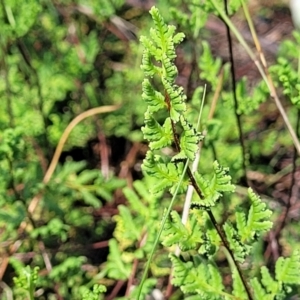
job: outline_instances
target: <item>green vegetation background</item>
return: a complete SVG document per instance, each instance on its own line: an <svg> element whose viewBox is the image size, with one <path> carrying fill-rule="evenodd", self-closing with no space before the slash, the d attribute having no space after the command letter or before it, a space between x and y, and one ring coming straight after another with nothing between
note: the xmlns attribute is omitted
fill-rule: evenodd
<svg viewBox="0 0 300 300"><path fill-rule="evenodd" d="M89 292L95 283L107 286L106 299L113 299L129 293L126 287L134 265L138 269L136 278L140 278L145 253L139 250L143 222L156 210L158 220L170 199L168 195L151 207L149 188L154 185L150 178L144 179L140 167L147 149L141 129L147 105L141 97L143 73L140 67L142 59L142 47L139 41L140 34L148 35L151 25L149 14L150 2L115 0L42 1L29 0L25 1L1 0L0 17L0 87L1 103L0 128L0 299L27 299L23 291L12 281L27 265L40 267L35 280L37 299L93 299ZM197 122L204 84L207 88L201 127L209 133L204 142L200 165L204 175L212 171L215 159L228 168L238 193L222 205L222 211L231 216L237 205L242 205L249 184L262 196L274 213L273 220L277 226L258 244L253 261L260 265L263 261L271 267L281 254L286 256L299 247L299 207L297 203L299 196L299 166L291 139L259 75L249 81L244 77L237 80L238 110L234 105L228 60L215 57L216 50L209 47L214 41L213 35L205 26L208 15L193 7L193 1L180 4L176 1L161 0L156 2L167 22L173 22L187 37L178 50L176 62L179 70L178 83L184 87L188 98L190 120ZM299 103L298 94L291 88L297 84L297 48L295 38L291 36L280 46L278 54L281 60L273 61L271 73L278 87L291 123L297 128ZM64 146L62 154L51 178L46 183L44 177L63 132L74 118L88 109L114 105L112 111L91 116L74 127ZM148 281L149 287L156 286L164 291L170 269L167 253L160 247L151 271L155 282ZM237 113L242 119L244 147L242 147L236 119ZM209 117L213 99L217 92L218 99L213 118ZM28 208L35 199L39 203L33 213L28 213ZM217 91L221 73L224 74L221 91ZM182 199L177 200L176 209L181 212ZM269 17L270 11L266 9L260 18ZM132 215L141 217L135 224L132 220ZM174 300L183 296L177 290ZM145 206L133 207L142 202ZM165 151L174 151L171 147Z"/></svg>

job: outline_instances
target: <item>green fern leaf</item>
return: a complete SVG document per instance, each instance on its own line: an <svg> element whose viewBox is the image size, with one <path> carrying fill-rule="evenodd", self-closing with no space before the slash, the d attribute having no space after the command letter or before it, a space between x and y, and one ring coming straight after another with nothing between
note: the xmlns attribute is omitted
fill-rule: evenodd
<svg viewBox="0 0 300 300"><path fill-rule="evenodd" d="M199 143L203 138L203 136L195 130L195 128L190 124L187 121L182 115L180 119L181 124L183 128L183 132L180 138L180 149L181 149L180 153L173 157L172 161L180 160L186 158L190 158L188 159L193 160L195 159L195 155L198 149L198 145Z"/></svg>
<svg viewBox="0 0 300 300"><path fill-rule="evenodd" d="M277 260L275 269L276 277L277 280L286 284L300 284L299 269L300 271L300 253L299 251L295 251L290 258L285 258L281 257Z"/></svg>
<svg viewBox="0 0 300 300"><path fill-rule="evenodd" d="M223 292L224 288L222 281L222 278L217 269L212 265L208 263L207 264L203 263L196 268L194 266L192 262L183 263L180 259L176 256L171 253L170 258L172 262L174 270L174 276L172 282L175 286L180 286L183 293L194 293L198 294L199 299L211 299L220 300L227 294Z"/></svg>
<svg viewBox="0 0 300 300"><path fill-rule="evenodd" d="M164 21L163 17L160 14L158 9L155 6L151 8L149 12L151 15L154 22L155 28L155 36L159 37L160 39L161 40L157 41L158 45L165 41L165 37L167 36L168 28L168 27ZM165 50L164 48L163 50Z"/></svg>
<svg viewBox="0 0 300 300"><path fill-rule="evenodd" d="M266 288L267 292L272 294L275 295L279 292L280 288L280 287L276 281L274 280L269 272L269 270L264 266L262 267L261 268L261 273L262 277L261 281L265 288Z"/></svg>
<svg viewBox="0 0 300 300"><path fill-rule="evenodd" d="M144 36L141 36L140 41L149 54L150 55L154 57L157 61L161 60L162 52L162 50L154 45L154 44L151 40Z"/></svg>
<svg viewBox="0 0 300 300"><path fill-rule="evenodd" d="M166 48L163 50L165 50L166 58L167 56L170 60L174 60L176 58L175 45L173 40L176 27L172 25L168 25L168 30L165 36L166 38Z"/></svg>
<svg viewBox="0 0 300 300"><path fill-rule="evenodd" d="M172 62L170 58L164 53L163 53L162 57L163 73L163 77L170 82L174 82L175 78L176 78L178 73L177 68Z"/></svg>
<svg viewBox="0 0 300 300"><path fill-rule="evenodd" d="M212 259L217 252L221 244L221 239L217 231L214 227L210 219L206 219L206 220L203 225L205 229L206 230L201 230L205 232L205 236L204 241L198 251L199 254L205 255L206 258ZM193 213L197 215L198 221L198 222L202 221L203 223L203 219L207 218L207 214L203 210L195 209L194 208ZM201 211L202 213L202 218L201 215ZM200 215L200 219L199 221L199 217Z"/></svg>
<svg viewBox="0 0 300 300"><path fill-rule="evenodd" d="M166 96L170 106L169 111L170 109L170 116L171 118L175 123L179 121L180 117L186 110L186 106L185 102L186 98L185 94L183 92L183 88L176 85L172 85L169 81L164 78L162 78L162 80L164 87L166 91Z"/></svg>
<svg viewBox="0 0 300 300"><path fill-rule="evenodd" d="M189 221L186 225L183 224L179 215L176 211L172 211L166 222L162 236L162 244L165 246L170 247L175 244L178 244L180 249L184 251L191 249L195 249L199 243L203 242L200 233L199 235L200 229L195 215L192 215Z"/></svg>
<svg viewBox="0 0 300 300"><path fill-rule="evenodd" d="M269 220L272 213L269 209L266 208L266 204L261 201L260 197L255 194L251 188L249 188L248 191L249 198L251 202L251 206L249 211L247 221L246 216L243 212L236 212L237 227L242 241L249 241L253 239L257 235L262 232L267 231L272 228L273 223Z"/></svg>
<svg viewBox="0 0 300 300"><path fill-rule="evenodd" d="M145 78L142 85L143 91L142 97L144 101L145 100L148 105L148 108L149 112L153 113L158 111L161 109L166 108L166 104L164 100L164 96L159 92L154 90L154 89L149 80Z"/></svg>
<svg viewBox="0 0 300 300"><path fill-rule="evenodd" d="M138 214L136 215L144 218L141 224L145 223L145 220L149 221L156 220L159 214L159 210L157 208L158 203L158 199L160 199L160 195L157 197L149 192L149 188L147 187L151 184L146 184L146 182L139 180L133 181L134 190L128 187L123 188L123 192L130 205L130 210Z"/></svg>
<svg viewBox="0 0 300 300"><path fill-rule="evenodd" d="M138 196L134 190L128 187L126 187L122 189L122 190L127 200L129 201L130 205L132 211L137 212L143 215L143 216L147 215L148 211L147 207L140 200Z"/></svg>
<svg viewBox="0 0 300 300"><path fill-rule="evenodd" d="M152 77L156 74L161 72L161 68L158 67L154 65L153 64L151 60L151 56L150 52L146 51L144 51L142 59L142 63L141 67L144 72L146 76Z"/></svg>
<svg viewBox="0 0 300 300"><path fill-rule="evenodd" d="M118 208L119 210L119 214L114 216L114 220L116 223L116 227L114 231L114 236L118 242L119 244L119 248L123 250L133 245L139 239L141 234L141 230L142 230L140 226L136 225L140 223L137 219L133 220L133 218L130 211L127 207L123 205L119 205Z"/></svg>
<svg viewBox="0 0 300 300"><path fill-rule="evenodd" d="M267 295L266 291L260 283L258 279L256 278L254 278L250 280L253 291L254 297L256 299L272 300L273 298L272 299Z"/></svg>
<svg viewBox="0 0 300 300"><path fill-rule="evenodd" d="M164 53L172 62L176 57L175 46L175 45L173 36L176 28L173 26L167 25L165 24L167 29L164 35L162 36L161 36L156 27L150 29L150 36L151 38L154 42L157 48L155 59L158 61L162 61L162 57ZM179 34L178 41L181 35L182 38L183 33Z"/></svg>
<svg viewBox="0 0 300 300"><path fill-rule="evenodd" d="M245 258L250 252L250 247L246 244L242 243L239 236L237 231L229 221L227 221L223 226L224 231L231 250L233 251L235 259L240 262L244 262Z"/></svg>
<svg viewBox="0 0 300 300"><path fill-rule="evenodd" d="M149 144L150 149L160 149L167 146L172 144L173 139L173 135L170 118L167 118L162 126L153 118L151 114L147 111L145 114L145 124L146 126L141 129L144 135L144 138L151 142Z"/></svg>
<svg viewBox="0 0 300 300"><path fill-rule="evenodd" d="M224 168L219 165L216 160L213 165L214 173L213 177L209 180L206 179L198 172L195 173L195 177L196 181L202 192L204 196L204 199L200 199L196 198L193 200L192 204L196 205L213 206L215 205L217 200L221 197L223 192L232 192L235 190L235 186L231 184L231 176L228 175L228 168Z"/></svg>
<svg viewBox="0 0 300 300"><path fill-rule="evenodd" d="M150 11L150 13L152 16L154 23L155 26L154 30L150 30L150 34L151 38L155 41L158 47L161 47L163 53L165 53L170 60L174 59L176 56L173 37L176 29L175 26L167 25L166 24L163 19L158 10L156 7L152 7ZM179 34L181 35L177 36L175 41L178 42L183 39L183 34Z"/></svg>
<svg viewBox="0 0 300 300"><path fill-rule="evenodd" d="M271 211L266 208L266 204L262 202L260 198L249 188L248 192L252 205L251 205L247 218L245 213L239 208L236 209L235 218L236 216L236 224L237 230L230 222L226 222L223 227L231 249L233 250L235 257L238 261L243 262L245 258L250 252L252 248L253 241L257 235L258 235L262 232L269 230L272 226L272 222L268 221L271 215Z"/></svg>
<svg viewBox="0 0 300 300"><path fill-rule="evenodd" d="M201 57L200 55L199 63L199 67L202 71L200 75L201 79L203 79L207 81L212 84L213 87L216 87L218 79L218 74L219 74L222 63L220 59L221 58L215 59L213 56L210 50L210 46L209 46L208 42L204 41L202 43L203 51Z"/></svg>
<svg viewBox="0 0 300 300"><path fill-rule="evenodd" d="M184 33L180 33L182 32L175 34L173 38L173 41L174 45L180 44L184 39L185 37Z"/></svg>
<svg viewBox="0 0 300 300"><path fill-rule="evenodd" d="M179 181L182 168L182 164L177 164L177 166L173 163L168 163L164 162L162 158L158 155L154 155L154 153L150 150L146 153L146 157L143 162L142 169L144 171L149 175L157 179L157 183L152 186L150 190L154 194L158 192L167 188L171 188L170 191L172 194ZM183 188L187 186L187 180L182 183Z"/></svg>
<svg viewBox="0 0 300 300"><path fill-rule="evenodd" d="M111 278L119 280L125 280L129 278L131 271L131 264L124 263L122 260L120 250L119 250L117 241L115 239L111 239L109 242L109 253L105 269L107 273L109 278Z"/></svg>

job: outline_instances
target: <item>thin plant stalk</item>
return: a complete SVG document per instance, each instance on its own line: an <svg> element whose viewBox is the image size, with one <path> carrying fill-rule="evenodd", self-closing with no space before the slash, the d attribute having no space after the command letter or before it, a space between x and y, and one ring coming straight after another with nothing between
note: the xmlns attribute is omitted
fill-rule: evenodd
<svg viewBox="0 0 300 300"><path fill-rule="evenodd" d="M155 251L158 244L167 219L170 213L178 193L180 187L189 165L189 159L187 159L182 173L178 183L175 191L168 207L166 212L164 214L160 228L154 243L149 257L146 264L142 277L141 281L138 288L137 299L138 300L140 299L140 297L143 285L147 277L148 272L150 268L150 264L153 258L154 254Z"/></svg>
<svg viewBox="0 0 300 300"><path fill-rule="evenodd" d="M228 17L224 11L216 1L217 0L210 0L216 10L220 16L234 34L238 40L257 67L261 75L268 87L270 94L274 101L279 111L288 130L290 134L295 147L297 150L298 154L300 154L300 143L294 130L282 105L276 92L274 84L266 68L263 67L261 63L258 59L245 40L238 30ZM243 7L247 7L246 6L243 0L241 0ZM249 13L248 15L251 21Z"/></svg>

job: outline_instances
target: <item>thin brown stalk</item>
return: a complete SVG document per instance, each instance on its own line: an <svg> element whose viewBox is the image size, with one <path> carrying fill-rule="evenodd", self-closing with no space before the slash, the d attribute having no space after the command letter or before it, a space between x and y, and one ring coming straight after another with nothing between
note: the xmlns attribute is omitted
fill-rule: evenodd
<svg viewBox="0 0 300 300"><path fill-rule="evenodd" d="M248 23L253 40L255 44L258 55L259 55L260 61L263 67L267 82L270 91L270 95L273 99L279 111L288 130L292 138L295 147L299 155L300 155L300 143L298 138L291 124L283 106L279 98L273 81L270 75L268 68L267 62L265 57L254 26L247 6L244 1L245 0L241 0L242 5L246 19Z"/></svg>
<svg viewBox="0 0 300 300"><path fill-rule="evenodd" d="M295 147L297 150L298 154L300 154L300 143L291 124L283 107L276 92L274 84L266 68L262 64L260 60L256 56L238 30L227 16L224 10L219 5L216 0L209 0L213 5L218 13L224 21L229 27L252 60L255 64L268 87L271 97L274 101L279 111L288 130L290 134ZM243 7L247 7L246 6L243 0L241 0ZM249 19L251 19L249 14L248 12Z"/></svg>

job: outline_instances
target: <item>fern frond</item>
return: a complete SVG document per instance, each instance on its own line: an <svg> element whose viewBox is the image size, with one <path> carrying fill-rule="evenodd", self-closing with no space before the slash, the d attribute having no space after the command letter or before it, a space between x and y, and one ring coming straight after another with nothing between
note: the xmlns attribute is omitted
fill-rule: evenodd
<svg viewBox="0 0 300 300"><path fill-rule="evenodd" d="M241 242L240 237L237 231L229 221L226 221L224 225L223 226L224 231L231 250L233 251L235 259L240 262L244 262L246 256L250 253L250 249L251 249L248 245Z"/></svg>
<svg viewBox="0 0 300 300"><path fill-rule="evenodd" d="M160 149L167 146L171 145L171 144L173 140L173 134L172 129L171 122L170 118L167 118L162 126L153 118L151 114L147 111L145 114L145 124L146 126L141 129L144 135L144 138L151 142L149 144L150 149Z"/></svg>
<svg viewBox="0 0 300 300"><path fill-rule="evenodd" d="M186 110L186 103L185 105L186 96L183 91L183 88L171 83L166 79L162 77L162 82L166 91L166 95L170 108L169 106L170 115L171 119L176 123L178 122L180 117Z"/></svg>
<svg viewBox="0 0 300 300"><path fill-rule="evenodd" d="M201 75L200 73L200 78L208 81L212 86L212 87L216 87L218 79L218 75L220 71L220 69L222 65L220 58L215 59L212 54L210 50L210 47L208 43L209 42L203 41L202 44L203 51L201 56L200 56L198 65L199 65L200 70L202 70Z"/></svg>
<svg viewBox="0 0 300 300"><path fill-rule="evenodd" d="M191 215L191 217L186 225L183 224L179 215L176 211L172 211L165 224L163 233L162 234L162 244L168 247L178 243L179 248L184 251L197 248L197 245L203 241L200 234L200 227L198 223L195 215Z"/></svg>
<svg viewBox="0 0 300 300"><path fill-rule="evenodd" d="M236 229L230 222L226 222L223 227L231 249L234 253L235 258L239 261L243 262L246 256L249 255L251 250L253 246L253 241L259 234L268 230L272 227L272 222L269 220L272 213L269 209L266 208L266 204L262 202L259 196L258 196L249 188L248 192L249 198L252 203L246 218L246 213L239 208L238 207L235 214L236 220Z"/></svg>
<svg viewBox="0 0 300 300"><path fill-rule="evenodd" d="M163 78L170 82L174 82L175 78L177 77L178 73L177 67L175 65L172 61L172 58L168 57L164 52L162 55L162 60L161 58L163 69Z"/></svg>
<svg viewBox="0 0 300 300"><path fill-rule="evenodd" d="M155 6L151 8L149 12L151 15L154 23L154 27L155 35L152 31L151 33L151 37L154 38L159 38L157 41L157 45L163 47L161 48L165 51L166 50L165 46L167 37L171 35L168 35L169 28L164 21L163 17L160 14L158 9Z"/></svg>
<svg viewBox="0 0 300 300"><path fill-rule="evenodd" d="M214 171L213 177L209 180L206 179L198 172L195 173L195 177L196 181L202 192L205 198L200 200L193 200L192 204L200 206L214 206L217 200L221 197L223 192L232 192L235 190L235 186L231 184L231 176L228 175L228 168L225 168L219 165L216 160L213 165Z"/></svg>
<svg viewBox="0 0 300 300"><path fill-rule="evenodd" d="M205 231L204 229L205 234L204 241L198 251L199 254L203 255L209 259L212 259L218 251L221 244L221 239L218 233L209 219L208 218L204 224Z"/></svg>
<svg viewBox="0 0 300 300"><path fill-rule="evenodd" d="M159 92L154 90L154 89L150 82L147 78L145 78L142 84L143 93L142 96L143 100L145 100L148 105L148 108L149 112L153 113L158 111L161 109L166 108L166 104L164 100L164 96Z"/></svg>
<svg viewBox="0 0 300 300"><path fill-rule="evenodd" d="M147 51L149 56L153 56L157 61L161 59L162 54L162 50L155 45L150 39L144 36L141 36L140 41L141 43Z"/></svg>
<svg viewBox="0 0 300 300"><path fill-rule="evenodd" d="M135 180L133 183L134 190L128 187L123 188L123 192L129 204L132 211L141 215L148 221L152 220L156 220L159 214L160 214L157 208L159 201L161 195L154 195L149 192L149 186L152 184L144 180Z"/></svg>
<svg viewBox="0 0 300 300"><path fill-rule="evenodd" d="M173 41L174 45L180 44L184 39L185 37L184 33L180 32L176 34L175 34L173 38Z"/></svg>
<svg viewBox="0 0 300 300"><path fill-rule="evenodd" d="M266 291L259 281L256 277L250 280L253 291L253 292L255 299L262 299L267 300L271 300L274 298L270 298L270 295L267 295Z"/></svg>
<svg viewBox="0 0 300 300"><path fill-rule="evenodd" d="M293 290L288 286L295 284L299 285L300 283L299 274L298 274L300 266L300 254L298 250L292 254L291 258L286 258L280 257L277 261L275 267L275 279L273 278L268 269L264 266L261 269L261 283L256 277L250 281L256 299L264 299L268 300L279 299L286 299L286 295Z"/></svg>
<svg viewBox="0 0 300 300"><path fill-rule="evenodd" d="M282 282L286 284L300 284L300 278L299 274L300 266L300 254L299 250L293 253L291 257L287 258L280 257L277 261L276 264L275 268L276 278L279 282Z"/></svg>
<svg viewBox="0 0 300 300"><path fill-rule="evenodd" d="M168 58L172 60L176 57L175 47L174 46L183 40L184 36L184 33L176 34L174 38L174 33L176 29L175 26L165 24L164 20L156 7L152 7L150 11L150 13L152 16L154 23L154 29L150 30L150 35L152 39L156 42L157 46L158 47L162 49L162 52L166 54Z"/></svg>
<svg viewBox="0 0 300 300"><path fill-rule="evenodd" d="M142 59L142 65L141 67L144 72L146 76L152 77L156 74L161 72L161 68L158 67L154 65L153 64L151 60L151 55L149 51L144 51Z"/></svg>
<svg viewBox="0 0 300 300"><path fill-rule="evenodd" d="M129 278L131 270L131 264L125 263L124 263L122 259L120 250L119 250L117 241L114 239L110 239L109 244L109 253L107 261L105 268L108 275L108 277L115 279L121 280L125 280Z"/></svg>
<svg viewBox="0 0 300 300"><path fill-rule="evenodd" d="M116 227L114 231L114 237L118 240L120 249L125 249L130 246L134 245L134 244L139 238L141 234L141 228L137 227L137 222L134 222L130 211L127 207L123 205L119 205L118 207L119 211L119 214L114 216L114 219L116 223Z"/></svg>
<svg viewBox="0 0 300 300"><path fill-rule="evenodd" d="M126 187L122 189L122 191L130 204L131 209L132 211L143 215L144 216L146 216L148 214L148 210L146 206L139 198L136 192L132 189L128 187ZM135 181L134 183L136 183ZM145 188L146 190L146 187Z"/></svg>
<svg viewBox="0 0 300 300"><path fill-rule="evenodd" d="M190 293L197 294L199 298L197 299L218 300L224 299L227 293L223 292L224 288L222 281L222 278L216 267L209 263L202 263L196 267L190 261L186 263L183 262L176 256L171 253L170 258L173 264L174 270L174 276L172 282L175 286L180 286L183 293Z"/></svg>
<svg viewBox="0 0 300 300"><path fill-rule="evenodd" d="M195 130L195 129L183 116L180 117L180 122L183 128L183 132L180 138L180 147L181 151L177 155L172 158L173 161L180 160L188 158L193 161L195 158L196 153L198 149L198 145L199 143L203 138L203 136Z"/></svg>
<svg viewBox="0 0 300 300"><path fill-rule="evenodd" d="M255 194L251 188L248 189L248 195L251 202L251 206L246 220L246 216L243 212L237 211L236 216L237 226L242 242L250 241L256 236L263 232L267 231L272 228L273 223L269 220L272 213L267 207L265 203L261 201L260 197Z"/></svg>
<svg viewBox="0 0 300 300"><path fill-rule="evenodd" d="M149 175L157 179L157 183L152 186L150 190L154 194L167 188L171 188L170 189L171 194L177 185L179 181L181 172L183 168L182 164L178 164L170 163L164 161L161 156L155 154L150 150L146 153L146 157L143 162L142 169L145 172ZM182 184L182 188L187 187L188 183L186 179Z"/></svg>
<svg viewBox="0 0 300 300"><path fill-rule="evenodd" d="M278 294L278 293L281 288L281 287L278 286L278 282L275 282L277 281L273 279L268 269L264 266L261 269L261 274L262 278L261 281L265 288L266 288L267 292L274 295Z"/></svg>

